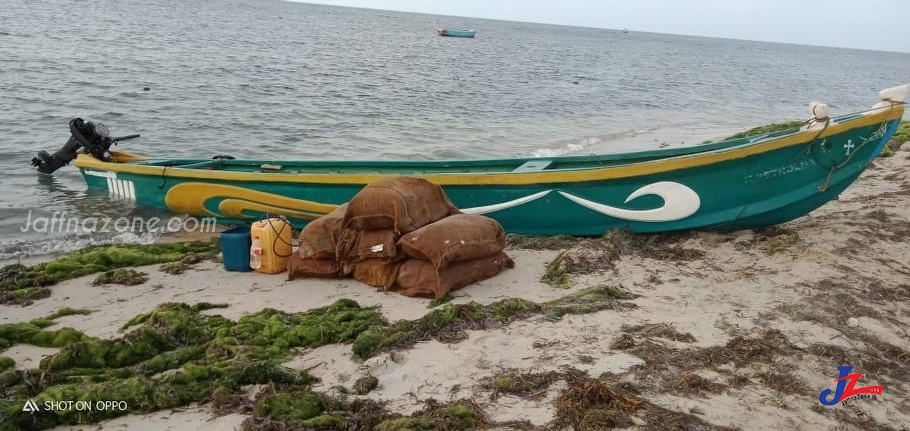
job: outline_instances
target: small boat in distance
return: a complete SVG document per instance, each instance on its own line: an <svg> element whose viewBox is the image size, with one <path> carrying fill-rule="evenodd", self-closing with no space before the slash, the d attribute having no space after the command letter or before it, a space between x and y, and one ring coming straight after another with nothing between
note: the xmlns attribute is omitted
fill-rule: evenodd
<svg viewBox="0 0 910 431"><path fill-rule="evenodd" d="M435 31L440 36L454 37L473 38L476 32L474 29L446 29L440 28Z"/></svg>

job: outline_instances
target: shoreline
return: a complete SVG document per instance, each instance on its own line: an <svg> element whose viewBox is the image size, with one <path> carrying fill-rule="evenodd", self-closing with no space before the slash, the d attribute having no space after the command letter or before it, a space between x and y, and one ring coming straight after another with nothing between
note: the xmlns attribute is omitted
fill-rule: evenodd
<svg viewBox="0 0 910 431"><path fill-rule="evenodd" d="M164 273L160 264L136 267L149 279L133 286L93 285L97 273L50 285L51 295L26 306L0 305L0 324L33 321L69 307L96 311L59 317L45 331L70 327L102 340L123 337L119 329L136 316L168 303L225 303L228 307L205 310L200 315L219 315L234 322L270 307L286 313L305 313L349 298L363 307L373 307L394 326L396 322L417 322L450 307L520 305L525 309L501 324L454 321L412 345L394 345L367 358L356 358L350 341L292 349L290 358L275 359L283 366L319 379L308 390L346 399L387 403L387 411L400 419L450 420L446 410L498 429L543 429L557 421L564 427L582 420L644 428L677 425L721 429L868 428L897 430L910 421L910 399L907 394L910 309L910 247L905 239L910 233L910 148L904 146L891 157L880 159L839 198L808 215L772 229L727 233L698 232L609 239L580 239L534 249L513 242L507 250L517 265L497 276L454 292L445 304L378 291L353 280L286 279L286 274L231 273L211 259L196 263L179 274ZM120 417L101 422L103 428L190 430L215 426L227 428L262 425L253 418L268 396L261 385L243 385L247 398L236 407L241 413L212 417L212 403ZM841 364L865 373L856 386L883 385L883 393L875 400L850 399L849 407L820 405L819 393L834 386ZM18 343L0 353L12 358L17 369L31 368L58 350ZM538 311L530 304L566 304L566 297L611 285L636 297L573 299L574 314L549 305ZM560 258L584 263L569 274L568 288L557 288L541 281ZM608 417L576 395L583 389L609 396L622 406L622 414ZM374 377L377 387L362 394L355 392L356 381ZM86 425L63 425L54 430L86 429ZM431 399L443 406L427 410Z"/></svg>

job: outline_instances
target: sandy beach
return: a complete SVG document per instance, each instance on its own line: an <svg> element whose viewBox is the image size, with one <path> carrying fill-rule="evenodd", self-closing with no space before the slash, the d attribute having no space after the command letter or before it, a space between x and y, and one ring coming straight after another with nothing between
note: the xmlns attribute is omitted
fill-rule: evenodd
<svg viewBox="0 0 910 431"><path fill-rule="evenodd" d="M686 233L629 238L570 240L546 244L512 241L507 250L516 265L495 277L453 292L450 304L497 304L508 298L520 298L535 304L550 304L577 293L610 291L611 301L553 314L554 305L501 321L432 333L412 345L382 350L365 360L355 357L350 342L296 350L284 366L313 375L312 392L382 402L389 413L410 416L435 403L470 402L480 429L605 429L910 430L910 242L910 145L905 145L891 157L878 159L860 180L834 201L802 218L771 229L725 233ZM135 268L148 274L148 281L134 285L93 285L94 274L51 285L51 295L27 305L0 305L0 324L25 322L47 316L64 307L92 310L90 314L58 317L45 331L69 327L101 339L122 337L121 327L134 317L167 303L223 303L228 306L204 311L233 321L267 308L295 314L349 299L364 307L375 306L389 322L415 321L444 306L390 292L379 292L352 279L334 280L298 279L287 282L287 275L227 272L218 261L202 261L181 274L168 274L155 265ZM145 414L131 414L89 425L57 426L55 430L232 430L264 423L250 420L250 407L214 414L208 403L196 404ZM855 399L828 407L819 401L821 391L835 388L840 366L853 366L851 373L864 373L854 387L885 386L876 399ZM33 368L59 349L16 344L0 353L14 360L18 371ZM561 288L541 280L561 265L567 269ZM375 376L375 390L353 391L359 378ZM246 387L251 399L264 388ZM589 402L600 398L610 409Z"/></svg>

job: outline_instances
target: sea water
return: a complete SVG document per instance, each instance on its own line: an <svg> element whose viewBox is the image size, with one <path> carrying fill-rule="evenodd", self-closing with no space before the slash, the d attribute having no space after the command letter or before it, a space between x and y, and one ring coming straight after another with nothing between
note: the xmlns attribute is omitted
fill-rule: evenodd
<svg viewBox="0 0 910 431"><path fill-rule="evenodd" d="M121 143L121 148L160 157L209 157L220 154L248 157L339 159L422 159L502 157L600 153L696 144L771 122L807 119L809 101L829 103L833 115L861 110L877 102L877 91L910 80L910 54L805 46L450 17L259 0L189 1L153 0L47 1L5 0L0 11L0 161L4 187L0 199L0 258L66 250L92 243L153 241L156 236L140 231L38 231L26 221L41 217L172 217L167 213L108 198L107 193L90 191L71 165L50 176L39 175L29 163L38 150L56 151L68 138L68 120L77 117L106 124L114 136L141 133L141 138ZM475 39L437 37L434 29L449 26L477 28Z"/></svg>

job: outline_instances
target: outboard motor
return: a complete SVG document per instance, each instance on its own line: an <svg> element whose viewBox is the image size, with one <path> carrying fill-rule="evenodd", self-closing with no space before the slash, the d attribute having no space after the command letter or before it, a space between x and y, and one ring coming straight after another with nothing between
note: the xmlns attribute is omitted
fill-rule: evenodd
<svg viewBox="0 0 910 431"><path fill-rule="evenodd" d="M80 118L75 118L69 122L71 136L63 147L52 155L42 150L33 158L31 163L33 167L37 167L39 172L50 174L75 159L80 152L90 154L101 161L108 161L108 154L111 145L123 140L139 137L137 134L114 138L110 138L108 128L101 123L87 122Z"/></svg>

